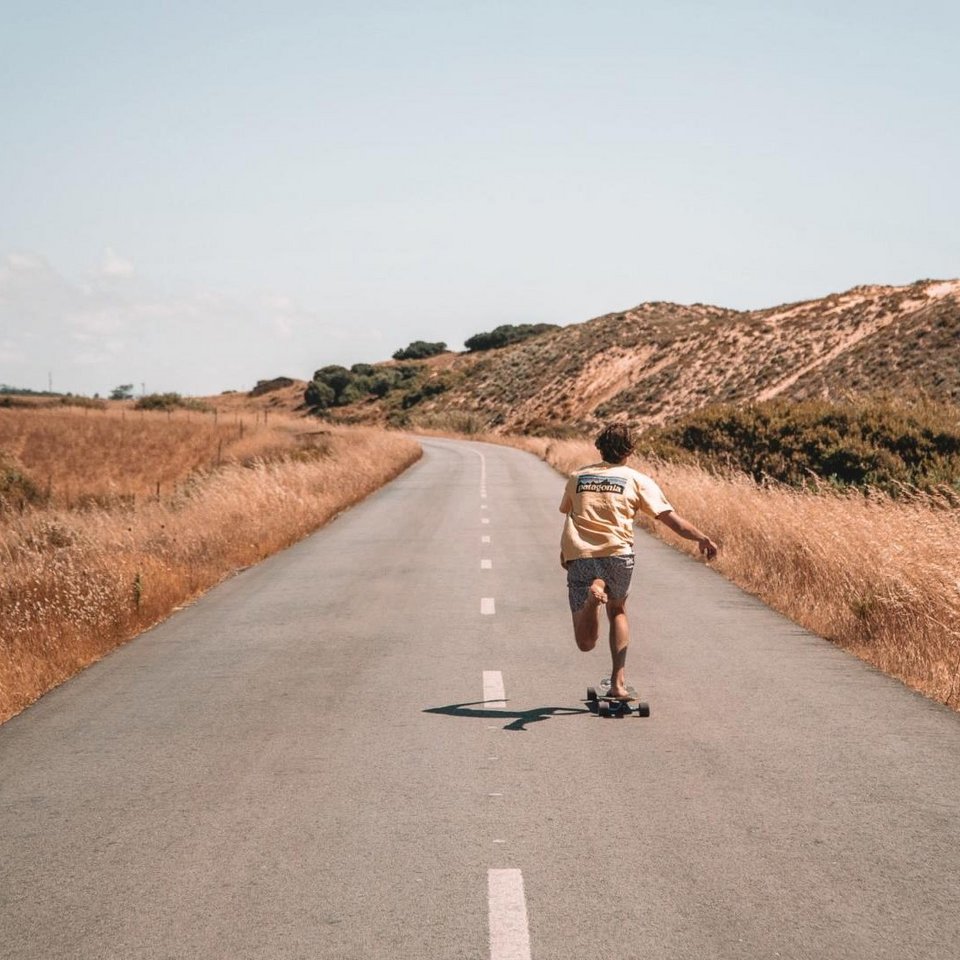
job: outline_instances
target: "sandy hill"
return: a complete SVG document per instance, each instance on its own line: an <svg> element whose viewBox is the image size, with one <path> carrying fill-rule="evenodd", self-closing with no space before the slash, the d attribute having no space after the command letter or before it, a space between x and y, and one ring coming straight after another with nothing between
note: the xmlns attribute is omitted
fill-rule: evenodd
<svg viewBox="0 0 960 960"><path fill-rule="evenodd" d="M445 417L455 425L469 415L472 422L507 431L546 431L592 427L607 418L626 418L642 424L660 424L711 403L817 397L838 398L877 392L919 391L960 404L960 280L923 280L907 286L861 286L828 297L753 311L737 311L709 305L653 302L555 330L504 348L475 353L447 353L422 361L376 364L377 369L415 365L421 372L412 382L380 399L375 396L324 411L331 418L356 421L443 425ZM220 407L302 410L305 382L276 377L251 392L209 398Z"/></svg>
<svg viewBox="0 0 960 960"><path fill-rule="evenodd" d="M449 380L448 390L410 410L419 417L453 410L472 413L503 430L537 430L560 424L593 425L601 419L623 417L643 423L660 423L709 403L820 396L833 397L884 390L918 390L960 402L960 280L925 281L901 287L863 286L819 299L753 311L737 311L711 306L654 302L559 329L507 348L456 358L441 375Z"/></svg>

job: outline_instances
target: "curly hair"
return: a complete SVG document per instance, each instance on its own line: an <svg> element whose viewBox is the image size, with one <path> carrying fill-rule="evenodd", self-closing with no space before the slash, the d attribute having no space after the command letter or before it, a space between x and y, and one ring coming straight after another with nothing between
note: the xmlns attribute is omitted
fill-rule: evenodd
<svg viewBox="0 0 960 960"><path fill-rule="evenodd" d="M625 423L616 422L607 424L595 439L595 445L601 454L605 462L614 463L619 463L625 460L633 451L635 447L635 440L631 427Z"/></svg>

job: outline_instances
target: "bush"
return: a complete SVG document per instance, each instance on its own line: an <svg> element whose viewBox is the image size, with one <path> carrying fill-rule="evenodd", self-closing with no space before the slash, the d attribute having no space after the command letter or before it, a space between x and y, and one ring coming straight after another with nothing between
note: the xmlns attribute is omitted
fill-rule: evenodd
<svg viewBox="0 0 960 960"><path fill-rule="evenodd" d="M36 397L55 397L60 395L51 391L39 391L27 388L21 388L10 385L4 383L0 383L0 394L9 394L17 396Z"/></svg>
<svg viewBox="0 0 960 960"><path fill-rule="evenodd" d="M421 396L419 387L428 371L420 364L375 365L357 362L350 369L337 365L329 365L316 371L304 394L305 405L317 409L340 407L374 398L383 399L393 391L406 391L400 402L410 405L418 402L425 396L432 396L447 388L432 382ZM407 399L415 393L417 399Z"/></svg>
<svg viewBox="0 0 960 960"><path fill-rule="evenodd" d="M202 411L209 411L209 407L201 402L190 398L185 398L175 392L149 394L141 397L135 402L135 409L142 410L149 410L170 411L174 409L184 409Z"/></svg>
<svg viewBox="0 0 960 960"><path fill-rule="evenodd" d="M251 397L257 397L265 394L292 386L294 383L294 379L284 376L280 376L267 380L258 380L254 388L247 395Z"/></svg>
<svg viewBox="0 0 960 960"><path fill-rule="evenodd" d="M331 406L335 403L336 397L335 391L325 382L314 379L308 385L305 390L304 401L308 406L323 409Z"/></svg>
<svg viewBox="0 0 960 960"><path fill-rule="evenodd" d="M305 403L309 406L323 408L343 405L351 401L343 396L348 387L353 383L355 376L351 371L340 365L329 365L315 371L312 381L307 387L304 394Z"/></svg>
<svg viewBox="0 0 960 960"><path fill-rule="evenodd" d="M89 397L71 394L67 394L59 397L56 403L61 406L75 407L102 410L107 408L106 402L96 397Z"/></svg>
<svg viewBox="0 0 960 960"><path fill-rule="evenodd" d="M0 452L0 512L18 505L37 502L43 499L41 492L34 482L24 473L19 463Z"/></svg>
<svg viewBox="0 0 960 960"><path fill-rule="evenodd" d="M379 398L386 396L396 385L400 378L398 376L390 374L385 370L376 376L371 378L369 389L371 394Z"/></svg>
<svg viewBox="0 0 960 960"><path fill-rule="evenodd" d="M678 461L697 455L709 464L728 466L744 471L759 481L767 477L796 486L810 485L813 476L840 486L876 487L895 494L906 485L928 490L942 484L960 488L960 411L951 406L931 403L905 404L887 400L872 400L843 402L776 400L747 406L717 405L689 414L667 426L647 431L641 439L639 452Z"/></svg>
<svg viewBox="0 0 960 960"><path fill-rule="evenodd" d="M468 351L472 352L500 348L560 328L555 324L541 323L537 324L501 325L488 332L477 333L466 340L464 344Z"/></svg>
<svg viewBox="0 0 960 960"><path fill-rule="evenodd" d="M398 360L407 360L422 359L440 354L447 350L447 346L445 342L428 342L419 340L411 342L406 348L399 349L392 354L393 359Z"/></svg>
<svg viewBox="0 0 960 960"><path fill-rule="evenodd" d="M179 406L182 399L181 395L177 393L165 393L163 394L156 393L143 396L136 401L135 408L145 410L163 410L172 409Z"/></svg>

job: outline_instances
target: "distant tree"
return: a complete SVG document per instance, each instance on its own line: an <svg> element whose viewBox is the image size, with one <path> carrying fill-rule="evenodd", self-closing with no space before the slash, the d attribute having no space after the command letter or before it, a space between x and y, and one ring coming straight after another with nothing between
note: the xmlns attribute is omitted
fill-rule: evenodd
<svg viewBox="0 0 960 960"><path fill-rule="evenodd" d="M556 324L541 323L537 324L500 325L491 331L478 333L465 340L464 344L468 351L472 352L500 348L559 328Z"/></svg>
<svg viewBox="0 0 960 960"><path fill-rule="evenodd" d="M324 409L333 405L336 399L336 393L327 383L314 379L308 385L305 391L304 400L308 406L320 409Z"/></svg>
<svg viewBox="0 0 960 960"><path fill-rule="evenodd" d="M390 368L384 368L382 371L370 379L370 393L380 398L384 397L398 382L400 377L394 374Z"/></svg>
<svg viewBox="0 0 960 960"><path fill-rule="evenodd" d="M442 353L448 348L445 342L429 342L418 340L410 343L407 347L399 349L392 354L393 359L398 360L405 360L422 359Z"/></svg>
<svg viewBox="0 0 960 960"><path fill-rule="evenodd" d="M165 393L152 393L139 398L135 404L136 409L149 410L171 410L183 406L184 402L183 398L179 393L173 392Z"/></svg>
<svg viewBox="0 0 960 960"><path fill-rule="evenodd" d="M404 363L389 366L358 363L348 369L339 365L329 365L316 370L304 393L304 401L307 406L316 409L344 406L386 396L393 391L411 391L416 389L424 374L424 369L420 364ZM426 344L431 348L444 348L444 344ZM416 348L416 344L410 346Z"/></svg>
<svg viewBox="0 0 960 960"><path fill-rule="evenodd" d="M324 383L334 391L335 398L339 399L344 390L352 382L353 374L346 368L339 365L328 365L314 372L313 381Z"/></svg>
<svg viewBox="0 0 960 960"><path fill-rule="evenodd" d="M208 405L197 399L183 396L175 391L165 393L156 393L148 394L137 399L135 405L135 409L144 410L165 411L169 412L176 409L192 410L205 412L211 409Z"/></svg>
<svg viewBox="0 0 960 960"><path fill-rule="evenodd" d="M61 396L55 392L41 390L41 391L25 388L21 388L6 384L0 384L0 394L7 394L19 396L39 396L44 397Z"/></svg>
<svg viewBox="0 0 960 960"><path fill-rule="evenodd" d="M124 400L132 398L134 390L134 384L123 384L113 388L110 394L110 400Z"/></svg>

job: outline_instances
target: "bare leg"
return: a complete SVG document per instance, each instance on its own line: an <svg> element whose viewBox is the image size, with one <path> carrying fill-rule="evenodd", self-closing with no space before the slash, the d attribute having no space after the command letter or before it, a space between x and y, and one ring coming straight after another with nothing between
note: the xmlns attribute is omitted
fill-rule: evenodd
<svg viewBox="0 0 960 960"><path fill-rule="evenodd" d="M594 649L599 638L600 607L607 602L606 585L602 579L595 579L590 586L586 601L582 607L573 613L573 621L576 644L581 651L587 652Z"/></svg>
<svg viewBox="0 0 960 960"><path fill-rule="evenodd" d="M614 697L627 695L625 676L625 666L629 641L629 627L624 600L608 602L607 611L610 626L609 633L610 648L612 661L610 695Z"/></svg>

